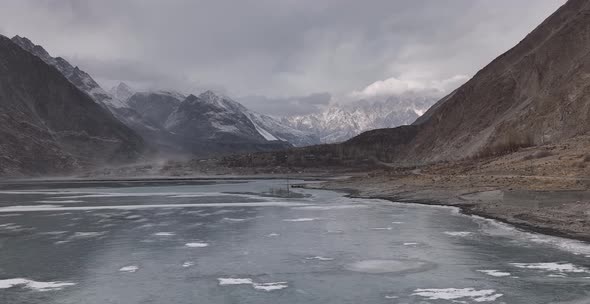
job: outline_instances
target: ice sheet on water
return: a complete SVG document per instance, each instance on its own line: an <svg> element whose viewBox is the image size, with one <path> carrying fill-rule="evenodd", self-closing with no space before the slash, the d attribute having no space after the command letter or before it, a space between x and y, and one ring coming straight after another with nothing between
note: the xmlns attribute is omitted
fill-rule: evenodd
<svg viewBox="0 0 590 304"><path fill-rule="evenodd" d="M473 234L472 232L458 231L446 231L442 233L450 236L465 237L469 236Z"/></svg>
<svg viewBox="0 0 590 304"><path fill-rule="evenodd" d="M173 232L158 232L153 234L155 236L172 236L177 235Z"/></svg>
<svg viewBox="0 0 590 304"><path fill-rule="evenodd" d="M191 248L201 248L208 247L209 245L208 243L200 242L189 242L191 243L186 243L185 246Z"/></svg>
<svg viewBox="0 0 590 304"><path fill-rule="evenodd" d="M431 265L427 261L413 260L363 260L346 265L345 268L348 270L358 272L379 274L380 273L390 273L413 272L417 272L425 270Z"/></svg>
<svg viewBox="0 0 590 304"><path fill-rule="evenodd" d="M35 202L38 202L36 203L49 204L62 204L79 203L84 203L84 201L82 200L40 200Z"/></svg>
<svg viewBox="0 0 590 304"><path fill-rule="evenodd" d="M324 206L318 205L312 206L296 207L292 209L299 210L322 211L339 210L358 209L369 208L369 206L365 205L355 204L351 204L353 205L328 205Z"/></svg>
<svg viewBox="0 0 590 304"><path fill-rule="evenodd" d="M120 272L124 272L133 273L139 270L139 267L135 265L128 265L130 266L125 266L120 268L119 270Z"/></svg>
<svg viewBox="0 0 590 304"><path fill-rule="evenodd" d="M504 277L512 275L510 274L512 273L495 270L476 270L479 272L486 274L490 276L499 277Z"/></svg>
<svg viewBox="0 0 590 304"><path fill-rule="evenodd" d="M477 290L473 288L445 288L443 289L416 289L411 295L420 296L432 300L458 300L467 298L476 302L493 302L504 295L496 292L496 290L490 289Z"/></svg>
<svg viewBox="0 0 590 304"><path fill-rule="evenodd" d="M311 260L326 261L330 261L334 260L334 258L319 256L315 256L313 257L307 257L306 260Z"/></svg>
<svg viewBox="0 0 590 304"><path fill-rule="evenodd" d="M253 282L252 279L248 278L218 278L219 284L220 285L224 286L225 285L242 285L246 284L250 285L254 283Z"/></svg>
<svg viewBox="0 0 590 304"><path fill-rule="evenodd" d="M321 218L294 218L292 219L283 219L283 221L288 222L306 222L319 220Z"/></svg>
<svg viewBox="0 0 590 304"><path fill-rule="evenodd" d="M280 290L288 287L287 282L277 282L259 283L255 282L250 278L218 278L219 284L220 286L235 285L251 285L255 290L271 291Z"/></svg>
<svg viewBox="0 0 590 304"><path fill-rule="evenodd" d="M308 205L304 203L286 202L275 201L277 202L258 202L236 203L204 203L196 204L192 203L182 204L161 204L149 205L145 204L129 205L113 205L91 206L86 206L66 207L55 205L33 205L0 207L0 213L25 212L54 211L75 211L84 210L88 211L97 210L133 210L146 209L169 208L201 208L234 207L280 207L303 206Z"/></svg>
<svg viewBox="0 0 590 304"><path fill-rule="evenodd" d="M55 281L56 282L44 282L36 281L24 278L14 278L12 279L8 279L0 280L0 289L4 289L21 286L25 288L31 289L37 291L47 291L60 290L66 287L76 285L76 283Z"/></svg>
<svg viewBox="0 0 590 304"><path fill-rule="evenodd" d="M590 272L590 269L572 264L573 263L561 262L550 262L548 263L511 263L509 264L515 267L525 269L531 269L544 271L566 273L581 273Z"/></svg>

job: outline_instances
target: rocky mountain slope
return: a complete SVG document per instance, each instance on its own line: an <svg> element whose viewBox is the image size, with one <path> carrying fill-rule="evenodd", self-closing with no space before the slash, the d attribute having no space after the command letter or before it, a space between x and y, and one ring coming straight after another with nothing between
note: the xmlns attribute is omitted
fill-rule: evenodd
<svg viewBox="0 0 590 304"><path fill-rule="evenodd" d="M201 154L216 152L243 152L277 150L287 148L291 146L288 142L278 139L250 118L248 110L240 104L228 98L220 96L208 90L198 96L190 95L169 115L164 125L167 130L172 133L178 142L194 153Z"/></svg>
<svg viewBox="0 0 590 304"><path fill-rule="evenodd" d="M541 24L516 46L497 58L481 70L467 83L440 101L420 120L414 124L418 129L417 135L406 149L402 159L429 161L456 159L492 153L499 153L518 147L561 141L590 131L590 124L587 118L590 113L590 11L590 0L570 0Z"/></svg>
<svg viewBox="0 0 590 304"><path fill-rule="evenodd" d="M40 58L46 63L55 67L72 83L81 90L89 95L98 103L108 107L113 107L117 108L125 106L119 99L113 97L103 89L100 86L90 75L77 67L72 66L70 63L61 57L52 57L42 46L34 44L32 41L27 38L16 35L11 40L18 45L32 54Z"/></svg>
<svg viewBox="0 0 590 304"><path fill-rule="evenodd" d="M283 117L280 122L302 131L310 132L319 136L322 143L333 143L345 141L365 131L374 129L389 128L411 124L431 106L436 101L435 97L418 96L413 94L407 94L399 96L394 96L390 97L385 100L363 100L347 105L334 105L322 112L307 115Z"/></svg>
<svg viewBox="0 0 590 304"><path fill-rule="evenodd" d="M53 65L49 65L38 57L33 55L6 37L0 35L0 174L5 175L62 173L86 166L118 162L128 162L138 159L144 148L143 140L131 130L116 119L105 109L99 105L89 96L74 85Z"/></svg>

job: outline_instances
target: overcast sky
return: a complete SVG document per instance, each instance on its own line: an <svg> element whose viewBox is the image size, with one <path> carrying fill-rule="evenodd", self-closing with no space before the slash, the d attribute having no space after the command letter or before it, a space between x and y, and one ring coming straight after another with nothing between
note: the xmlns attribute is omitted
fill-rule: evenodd
<svg viewBox="0 0 590 304"><path fill-rule="evenodd" d="M62 56L89 73L107 89L122 80L138 88L173 88L189 94L211 88L235 97L251 96L242 100L253 109L274 112L301 112L303 104L310 109L332 101L398 94L409 90L447 92L458 86L494 58L514 45L562 4L565 0L403 0L154 0L1 0L0 5L0 33L9 36L18 34L44 46L53 56Z"/></svg>

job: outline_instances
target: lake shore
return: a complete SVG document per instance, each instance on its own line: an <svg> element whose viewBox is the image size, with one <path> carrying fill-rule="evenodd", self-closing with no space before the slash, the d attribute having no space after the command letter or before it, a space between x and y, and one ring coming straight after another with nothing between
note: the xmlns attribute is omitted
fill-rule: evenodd
<svg viewBox="0 0 590 304"><path fill-rule="evenodd" d="M514 176L506 177L506 186L481 185L481 177L475 176L460 178L468 181L467 185L449 176L445 182L441 176L434 177L418 174L394 177L374 174L359 175L346 179L332 180L305 186L311 188L344 191L351 197L381 199L397 202L452 206L457 207L465 214L476 215L510 224L519 228L539 233L590 242L590 191L559 186L559 190L539 189L538 184L534 183L537 187L531 187L530 177L520 177ZM550 184L543 180L543 184Z"/></svg>

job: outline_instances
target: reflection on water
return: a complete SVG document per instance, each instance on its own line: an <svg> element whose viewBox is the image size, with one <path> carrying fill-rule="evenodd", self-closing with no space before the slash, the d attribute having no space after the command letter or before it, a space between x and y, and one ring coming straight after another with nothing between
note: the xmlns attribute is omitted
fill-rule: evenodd
<svg viewBox="0 0 590 304"><path fill-rule="evenodd" d="M272 180L229 181L175 181L92 182L9 185L0 190L0 303L383 303L582 303L587 300L590 283L590 247L583 243L522 232L488 220L460 215L454 209L398 204L383 201L346 198L336 192L287 188L284 181Z"/></svg>

